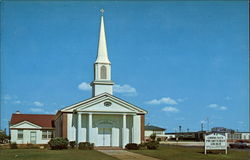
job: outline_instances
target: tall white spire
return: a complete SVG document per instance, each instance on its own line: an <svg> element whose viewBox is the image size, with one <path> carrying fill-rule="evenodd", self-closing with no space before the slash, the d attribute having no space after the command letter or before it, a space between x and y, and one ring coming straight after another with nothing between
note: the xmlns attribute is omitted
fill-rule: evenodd
<svg viewBox="0 0 250 160"><path fill-rule="evenodd" d="M106 39L105 33L104 20L103 14L104 10L102 9L101 9L101 14L102 12L101 18L100 31L99 36L98 51L97 58L95 63L110 63L108 56L107 48Z"/></svg>
<svg viewBox="0 0 250 160"><path fill-rule="evenodd" d="M102 13L101 17L100 32L99 38L98 49L97 58L94 64L94 79L92 83L91 82L92 90L92 96L95 96L106 92L107 93L112 94L113 92L113 87L114 83L111 79L111 64L109 60L108 55L106 41L105 33L104 22L103 14L104 10L102 9L101 8L101 13Z"/></svg>

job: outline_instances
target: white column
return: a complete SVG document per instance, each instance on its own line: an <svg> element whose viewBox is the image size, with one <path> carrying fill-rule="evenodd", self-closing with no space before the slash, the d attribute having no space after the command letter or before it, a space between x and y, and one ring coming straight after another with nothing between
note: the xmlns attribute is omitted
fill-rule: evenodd
<svg viewBox="0 0 250 160"><path fill-rule="evenodd" d="M136 143L135 140L135 133L136 135L135 126L136 125L135 122L136 121L135 118L136 117L134 114L132 117L132 136L131 134L132 138L132 143Z"/></svg>
<svg viewBox="0 0 250 160"><path fill-rule="evenodd" d="M122 147L125 148L126 142L126 114L123 114L123 120L122 133Z"/></svg>
<svg viewBox="0 0 250 160"><path fill-rule="evenodd" d="M92 135L93 137L92 132L92 113L89 113L88 118L88 141L91 142L92 142Z"/></svg>
<svg viewBox="0 0 250 160"><path fill-rule="evenodd" d="M78 119L77 123L78 121L77 126L78 124L77 129L77 143L79 143L81 138L80 139L81 135L81 120L82 114L80 113L78 113Z"/></svg>

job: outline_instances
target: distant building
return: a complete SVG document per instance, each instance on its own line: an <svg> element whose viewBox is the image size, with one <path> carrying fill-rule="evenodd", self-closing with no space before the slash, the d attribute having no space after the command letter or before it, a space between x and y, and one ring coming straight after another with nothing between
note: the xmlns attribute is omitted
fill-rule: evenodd
<svg viewBox="0 0 250 160"><path fill-rule="evenodd" d="M250 132L235 132L233 133L225 133L226 137L227 137L228 141L232 141L233 143L233 141L242 140L250 140Z"/></svg>
<svg viewBox="0 0 250 160"><path fill-rule="evenodd" d="M211 129L211 132L215 133L213 132L220 133L232 133L236 132L232 129L228 129L223 127L215 127Z"/></svg>
<svg viewBox="0 0 250 160"><path fill-rule="evenodd" d="M228 141L246 140L250 140L250 132L236 132L235 130L222 127L215 127L211 129L211 132L214 133L218 133L222 134L226 136Z"/></svg>
<svg viewBox="0 0 250 160"><path fill-rule="evenodd" d="M183 132L169 133L165 133L166 137L166 140L182 140L180 141L184 140L183 141L187 140L198 141L203 141L206 133L205 131L199 131L197 132Z"/></svg>
<svg viewBox="0 0 250 160"><path fill-rule="evenodd" d="M165 140L166 138L165 131L166 129L151 125L147 125L144 127L145 131L145 140L149 140L150 139L150 135L155 134L156 134L156 138L161 138L161 140Z"/></svg>

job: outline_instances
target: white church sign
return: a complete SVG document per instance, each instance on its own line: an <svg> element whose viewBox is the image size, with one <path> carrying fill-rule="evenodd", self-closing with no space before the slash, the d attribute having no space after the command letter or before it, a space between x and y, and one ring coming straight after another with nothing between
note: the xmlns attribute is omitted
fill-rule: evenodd
<svg viewBox="0 0 250 160"><path fill-rule="evenodd" d="M207 150L225 150L226 155L227 153L227 140L226 136L216 133L212 133L214 134L206 135L205 138L205 155L207 152Z"/></svg>

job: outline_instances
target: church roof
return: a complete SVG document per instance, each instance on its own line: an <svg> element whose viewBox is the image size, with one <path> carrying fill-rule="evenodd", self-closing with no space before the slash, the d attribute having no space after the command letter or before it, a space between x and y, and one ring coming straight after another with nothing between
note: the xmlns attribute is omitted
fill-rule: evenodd
<svg viewBox="0 0 250 160"><path fill-rule="evenodd" d="M12 114L12 115L11 119L10 124L13 125L20 123L24 121L28 121L29 122L37 125L43 128L53 128L53 122L55 115L43 114Z"/></svg>
<svg viewBox="0 0 250 160"><path fill-rule="evenodd" d="M65 107L58 111L61 112L72 112L81 106L88 106L90 104L94 104L96 102L104 101L108 99L113 101L117 103L123 105L121 106L125 106L129 109L133 110L134 113L141 114L146 114L147 112L147 111L140 108L139 107L132 104L117 97L105 92L105 93L100 94L91 98L85 100L72 105Z"/></svg>

